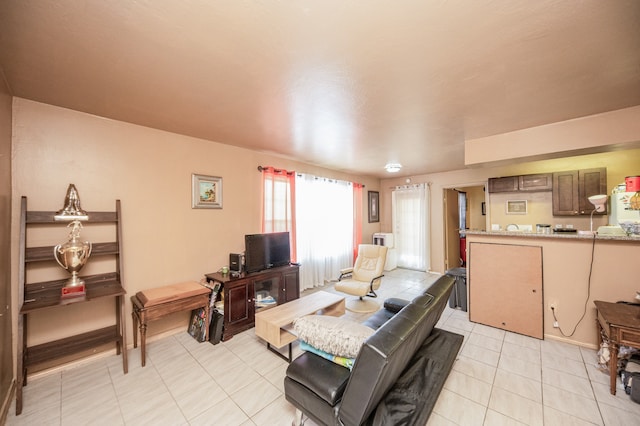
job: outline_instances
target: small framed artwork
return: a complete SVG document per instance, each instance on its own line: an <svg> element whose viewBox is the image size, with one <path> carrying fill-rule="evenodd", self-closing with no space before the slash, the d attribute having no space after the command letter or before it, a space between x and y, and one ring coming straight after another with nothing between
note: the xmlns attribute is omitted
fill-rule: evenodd
<svg viewBox="0 0 640 426"><path fill-rule="evenodd" d="M506 202L506 214L523 214L521 215L527 214L527 200L510 200Z"/></svg>
<svg viewBox="0 0 640 426"><path fill-rule="evenodd" d="M379 222L379 192L375 191L368 191L368 222L370 223Z"/></svg>
<svg viewBox="0 0 640 426"><path fill-rule="evenodd" d="M220 177L192 174L192 208L205 208L222 209L222 178Z"/></svg>

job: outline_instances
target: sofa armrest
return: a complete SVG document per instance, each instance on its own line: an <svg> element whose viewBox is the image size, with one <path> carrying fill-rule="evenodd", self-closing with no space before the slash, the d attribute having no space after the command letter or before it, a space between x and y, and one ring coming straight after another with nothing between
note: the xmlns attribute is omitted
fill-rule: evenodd
<svg viewBox="0 0 640 426"><path fill-rule="evenodd" d="M393 313L397 313L398 312L403 308L411 302L409 301L404 299L394 298L389 298L384 301L384 305L383 305L385 309Z"/></svg>
<svg viewBox="0 0 640 426"><path fill-rule="evenodd" d="M341 400L350 375L350 370L309 352L305 352L294 360L289 365L286 372L287 377L315 394L332 407Z"/></svg>

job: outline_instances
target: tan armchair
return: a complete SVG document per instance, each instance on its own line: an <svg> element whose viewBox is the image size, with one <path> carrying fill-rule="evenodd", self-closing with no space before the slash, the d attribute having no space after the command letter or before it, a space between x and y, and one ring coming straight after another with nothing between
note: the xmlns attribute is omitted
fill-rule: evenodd
<svg viewBox="0 0 640 426"><path fill-rule="evenodd" d="M364 313L376 311L379 307L377 303L371 300L362 299L366 296L374 298L378 296L375 292L380 286L387 254L388 247L384 246L365 244L359 245L357 258L353 267L340 270L341 274L338 281L335 285L335 290L340 292L359 297L346 302L346 308L351 311Z"/></svg>

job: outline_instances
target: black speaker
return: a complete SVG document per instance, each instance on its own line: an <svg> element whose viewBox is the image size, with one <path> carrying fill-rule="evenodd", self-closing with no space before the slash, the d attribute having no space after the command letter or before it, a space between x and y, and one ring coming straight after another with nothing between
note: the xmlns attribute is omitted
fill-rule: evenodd
<svg viewBox="0 0 640 426"><path fill-rule="evenodd" d="M243 264L243 258L242 254L240 254L230 253L229 262L229 268L230 272L235 272L240 273L242 272Z"/></svg>
<svg viewBox="0 0 640 426"><path fill-rule="evenodd" d="M209 342L214 345L220 343L223 329L223 315L216 310L211 310L211 320L209 328Z"/></svg>

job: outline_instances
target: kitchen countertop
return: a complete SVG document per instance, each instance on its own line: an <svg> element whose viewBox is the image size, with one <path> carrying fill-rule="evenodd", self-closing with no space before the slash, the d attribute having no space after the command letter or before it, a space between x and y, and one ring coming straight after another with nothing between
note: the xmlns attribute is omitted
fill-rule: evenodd
<svg viewBox="0 0 640 426"><path fill-rule="evenodd" d="M467 235L511 237L526 238L566 239L575 240L593 240L593 235L588 234L568 233L562 233L540 234L532 232L512 231L500 230L502 231L482 231L466 230L461 232ZM640 236L606 235L608 234L597 234L595 239L601 241L626 241L640 243Z"/></svg>

